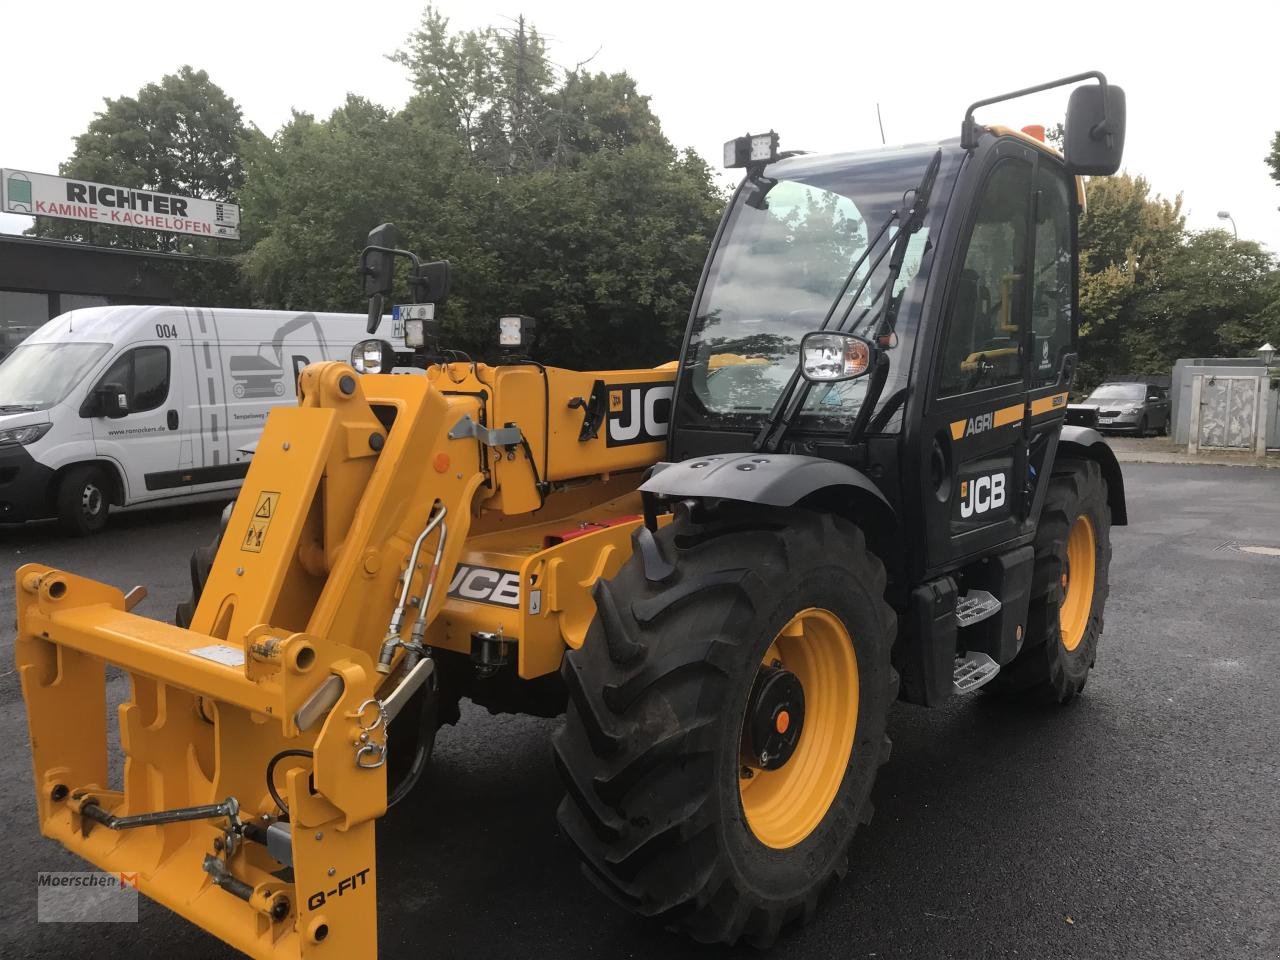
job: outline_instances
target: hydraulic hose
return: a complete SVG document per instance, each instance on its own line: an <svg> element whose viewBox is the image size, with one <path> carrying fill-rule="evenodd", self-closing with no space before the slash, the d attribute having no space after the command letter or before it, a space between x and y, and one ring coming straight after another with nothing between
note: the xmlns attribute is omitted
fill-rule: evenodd
<svg viewBox="0 0 1280 960"><path fill-rule="evenodd" d="M388 809L396 805L410 793L424 772L433 749L436 732L436 711L437 691L436 680L434 676L428 686L423 689L423 701L419 716L419 726L415 752L410 768L388 796L387 805Z"/></svg>

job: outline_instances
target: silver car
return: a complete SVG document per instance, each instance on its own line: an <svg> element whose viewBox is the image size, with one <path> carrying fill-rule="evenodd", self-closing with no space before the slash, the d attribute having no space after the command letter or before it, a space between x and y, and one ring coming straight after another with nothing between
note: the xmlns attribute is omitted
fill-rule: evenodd
<svg viewBox="0 0 1280 960"><path fill-rule="evenodd" d="M1167 391L1162 387L1141 382L1110 382L1099 385L1080 406L1096 408L1098 429L1105 432L1126 432L1136 436L1167 435L1169 430L1170 406Z"/></svg>

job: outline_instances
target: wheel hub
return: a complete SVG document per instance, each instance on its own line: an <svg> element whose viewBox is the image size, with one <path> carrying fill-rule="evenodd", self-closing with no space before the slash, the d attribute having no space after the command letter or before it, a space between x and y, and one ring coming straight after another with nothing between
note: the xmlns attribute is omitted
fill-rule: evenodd
<svg viewBox="0 0 1280 960"><path fill-rule="evenodd" d="M100 511L102 504L102 494L99 488L95 484L89 483L83 488L81 501L82 503L82 508L87 516L96 516Z"/></svg>
<svg viewBox="0 0 1280 960"><path fill-rule="evenodd" d="M757 674L747 712L747 744L750 754L745 760L748 765L763 770L776 770L786 764L795 751L804 726L805 702L803 686L795 674L778 666L765 666Z"/></svg>
<svg viewBox="0 0 1280 960"><path fill-rule="evenodd" d="M798 612L784 625L765 652L755 672L742 719L738 752L742 764L737 781L744 818L754 837L767 847L783 850L801 843L826 817L840 789L853 754L859 707L859 675L853 640L839 617L825 609L811 606Z"/></svg>

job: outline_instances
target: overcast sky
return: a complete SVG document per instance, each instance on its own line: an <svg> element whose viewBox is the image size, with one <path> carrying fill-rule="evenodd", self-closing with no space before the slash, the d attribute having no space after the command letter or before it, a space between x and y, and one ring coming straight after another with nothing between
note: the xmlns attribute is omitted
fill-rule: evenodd
<svg viewBox="0 0 1280 960"><path fill-rule="evenodd" d="M1182 192L1189 225L1196 229L1224 226L1215 212L1230 210L1242 237L1258 240L1280 254L1280 191L1262 162L1280 122L1279 3L1220 0L1210 4L1095 3L773 2L704 3L651 0L643 4L572 0L442 0L436 5L460 28L509 23L521 12L549 39L552 59L568 66L592 56L591 68L631 73L676 145L694 147L718 168L724 139L775 127L785 148L830 151L877 146L876 102L880 103L889 144L956 136L965 107L972 100L1087 69L1100 69L1129 96L1125 169L1144 175L1167 197ZM297 109L324 116L351 91L396 108L411 94L403 69L385 60L417 23L423 6L410 0L286 3L236 1L63 3L27 4L8 12L0 68L0 165L54 173L105 98L129 94L185 63L205 69L240 105L247 120L272 133ZM1061 120L1067 94L1055 92L986 109L978 118L1017 126ZM29 219L0 214L0 232L21 232Z"/></svg>

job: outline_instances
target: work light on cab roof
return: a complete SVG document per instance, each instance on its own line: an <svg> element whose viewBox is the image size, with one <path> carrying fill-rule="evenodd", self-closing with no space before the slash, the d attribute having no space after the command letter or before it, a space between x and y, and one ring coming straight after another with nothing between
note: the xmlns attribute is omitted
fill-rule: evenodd
<svg viewBox="0 0 1280 960"><path fill-rule="evenodd" d="M724 146L724 166L731 169L758 165L762 167L778 159L779 135L771 129L768 133L754 135L750 134L727 141Z"/></svg>

